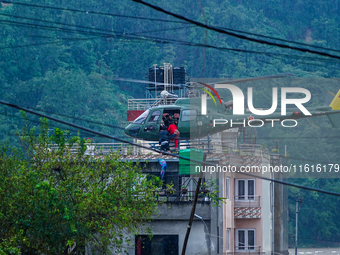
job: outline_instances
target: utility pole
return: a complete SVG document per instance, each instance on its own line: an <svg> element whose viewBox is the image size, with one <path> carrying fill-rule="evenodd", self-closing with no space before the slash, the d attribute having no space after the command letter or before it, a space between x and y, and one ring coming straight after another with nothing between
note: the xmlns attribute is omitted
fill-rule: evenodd
<svg viewBox="0 0 340 255"><path fill-rule="evenodd" d="M295 255L297 255L297 248L298 232L298 214L301 208L301 206L303 202L301 198L301 194L300 192L300 196L299 200L296 200L296 226L295 241Z"/></svg>
<svg viewBox="0 0 340 255"><path fill-rule="evenodd" d="M155 100L157 100L157 70L156 72L157 68L156 70L157 64L153 64L154 68L155 82Z"/></svg>
<svg viewBox="0 0 340 255"><path fill-rule="evenodd" d="M270 146L270 148L275 148L276 152L276 154L279 154L279 148L284 148L282 146L278 146L278 143L281 141L275 140L272 141L275 142L276 146Z"/></svg>
<svg viewBox="0 0 340 255"><path fill-rule="evenodd" d="M278 171L279 172L273 171L271 175L272 180L273 178L271 195L272 199L272 237L272 254L288 254L288 220L287 216L288 206L288 191L287 187L281 184L275 183L274 180L282 180L284 177L282 172ZM280 141L274 139L275 146L269 147L274 149L270 157L270 162L271 166L275 167L279 167L286 164L282 159L283 154L279 153L279 148L284 148L278 145Z"/></svg>
<svg viewBox="0 0 340 255"><path fill-rule="evenodd" d="M201 185L203 174L203 173L204 172L200 171L199 179L198 180L194 199L191 213L187 230L183 245L182 252L182 253L180 254L185 255L186 251L186 249L190 233L193 220L195 214L195 210L198 197L199 191ZM205 152L204 154L203 161L205 162L207 154ZM204 167L204 164L201 166Z"/></svg>

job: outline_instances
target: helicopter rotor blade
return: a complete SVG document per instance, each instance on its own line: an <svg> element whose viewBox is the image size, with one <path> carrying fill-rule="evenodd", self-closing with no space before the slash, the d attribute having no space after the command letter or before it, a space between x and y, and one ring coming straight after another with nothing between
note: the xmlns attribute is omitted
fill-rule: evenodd
<svg viewBox="0 0 340 255"><path fill-rule="evenodd" d="M172 84L159 82L149 81L133 79L121 78L111 78L114 80L126 82L142 83L145 84L154 84L162 86L164 85L165 86L174 86L178 87L185 86L190 86L187 84Z"/></svg>
<svg viewBox="0 0 340 255"><path fill-rule="evenodd" d="M334 97L335 95L336 97L336 94L332 92L328 91L326 92Z"/></svg>
<svg viewBox="0 0 340 255"><path fill-rule="evenodd" d="M277 78L280 78L294 76L294 74L288 73L282 73L284 74L279 74L266 76L256 77L240 79L229 80L212 83L206 83L209 84L227 84L238 83L252 81L261 80Z"/></svg>
<svg viewBox="0 0 340 255"><path fill-rule="evenodd" d="M186 84L170 84L159 82L150 81L134 79L125 78L113 77L112 80L120 81L125 82L141 83L146 84L155 84L161 86L165 86L186 87L192 87L194 88L203 86L198 82L190 82ZM210 85L219 84L225 84L238 83L251 81L260 80L270 79L277 78L281 78L285 77L294 76L293 74L287 73L282 73L284 74L280 74L265 76L248 78L229 80L211 83L205 83ZM108 76L105 76L106 79L108 79Z"/></svg>
<svg viewBox="0 0 340 255"><path fill-rule="evenodd" d="M312 122L309 118L306 118L307 122L312 126L315 128L319 129L319 126L318 126Z"/></svg>

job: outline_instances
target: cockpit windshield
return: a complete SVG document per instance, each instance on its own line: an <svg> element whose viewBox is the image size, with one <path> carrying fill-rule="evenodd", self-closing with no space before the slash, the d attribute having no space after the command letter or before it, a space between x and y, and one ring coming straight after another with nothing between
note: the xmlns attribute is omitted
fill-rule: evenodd
<svg viewBox="0 0 340 255"><path fill-rule="evenodd" d="M144 124L144 123L148 116L150 111L148 110L147 110L137 118L133 123L136 124Z"/></svg>

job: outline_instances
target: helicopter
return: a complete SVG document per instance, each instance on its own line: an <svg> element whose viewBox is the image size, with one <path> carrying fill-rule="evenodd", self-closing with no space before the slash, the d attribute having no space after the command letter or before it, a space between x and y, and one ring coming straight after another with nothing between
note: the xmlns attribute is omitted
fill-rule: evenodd
<svg viewBox="0 0 340 255"><path fill-rule="evenodd" d="M178 122L177 128L180 133L180 140L187 140L201 138L232 128L244 127L248 126L255 127L261 127L265 124L277 125L281 125L285 127L295 127L298 119L327 115L333 127L340 128L340 89L329 106L324 106L304 108L303 106L297 104L295 108L286 108L283 115L281 109L276 109L269 114L265 115L257 115L246 108L243 113L235 114L234 109L236 104L240 105L240 103L232 100L225 102L218 97L220 104L218 104L212 95L208 90L216 92L212 86L202 83L208 89L201 89L208 93L200 97L188 98L179 98L171 105L165 105L153 106L145 111L124 129L125 134L133 138L151 141L158 141L160 128L163 123L164 117L168 115L173 116ZM204 101L201 99L205 95ZM208 94L210 98L205 97ZM206 109L201 105L203 104Z"/></svg>

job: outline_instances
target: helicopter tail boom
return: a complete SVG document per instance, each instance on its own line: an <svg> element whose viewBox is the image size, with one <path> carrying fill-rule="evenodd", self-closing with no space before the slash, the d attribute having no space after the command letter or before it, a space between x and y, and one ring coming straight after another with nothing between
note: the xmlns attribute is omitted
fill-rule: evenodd
<svg viewBox="0 0 340 255"><path fill-rule="evenodd" d="M329 119L331 123L334 128L338 128L339 130L340 126L340 113L336 114L331 114L326 116L329 118Z"/></svg>

